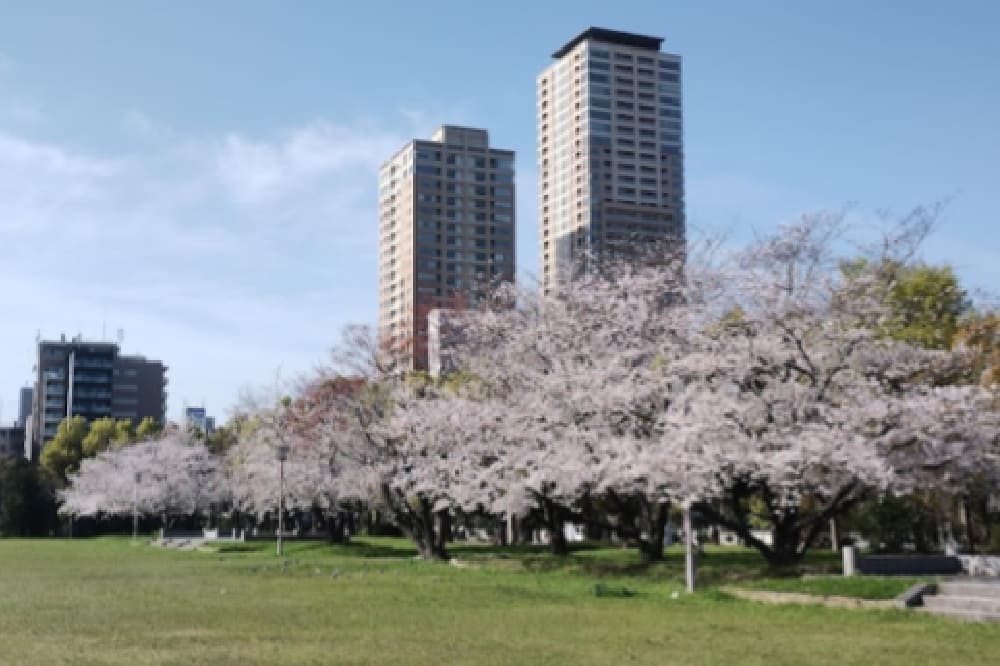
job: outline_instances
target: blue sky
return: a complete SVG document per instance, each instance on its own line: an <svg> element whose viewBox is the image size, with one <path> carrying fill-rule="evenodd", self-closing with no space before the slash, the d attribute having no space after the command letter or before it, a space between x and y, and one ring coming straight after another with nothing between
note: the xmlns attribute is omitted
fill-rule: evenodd
<svg viewBox="0 0 1000 666"><path fill-rule="evenodd" d="M727 230L737 242L805 212L853 205L859 225L883 209L902 213L916 205L950 200L924 258L953 264L967 284L994 290L1000 282L1000 39L1000 3L990 2L604 2L544 3L394 2L32 3L0 1L0 378L1 422L15 418L17 388L30 378L35 334L100 336L125 329L125 351L162 358L170 367L170 415L176 417L184 403L202 403L222 417L244 388L293 377L323 360L344 322L374 322L376 310L376 172L379 163L412 136L426 136L442 121L487 127L495 144L518 151L518 261L521 274L537 272L534 143L534 79L555 49L589 24L664 36L666 50L683 54L689 225L704 230Z"/></svg>

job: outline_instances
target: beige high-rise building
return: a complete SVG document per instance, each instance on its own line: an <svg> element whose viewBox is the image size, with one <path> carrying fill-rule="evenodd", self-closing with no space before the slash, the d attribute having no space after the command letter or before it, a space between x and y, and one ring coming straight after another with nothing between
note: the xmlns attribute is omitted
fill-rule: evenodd
<svg viewBox="0 0 1000 666"><path fill-rule="evenodd" d="M540 248L543 288L549 290L568 277L583 258L638 251L684 238L684 195L682 125L681 57L660 51L663 39L591 27L574 38L553 54L555 61L537 77Z"/></svg>
<svg viewBox="0 0 1000 666"><path fill-rule="evenodd" d="M412 140L381 166L379 178L379 336L383 351L402 369L428 369L427 347L428 315L435 308L459 309L470 306L491 284L515 279L515 212L514 151L490 148L487 130L444 125L428 140Z"/></svg>

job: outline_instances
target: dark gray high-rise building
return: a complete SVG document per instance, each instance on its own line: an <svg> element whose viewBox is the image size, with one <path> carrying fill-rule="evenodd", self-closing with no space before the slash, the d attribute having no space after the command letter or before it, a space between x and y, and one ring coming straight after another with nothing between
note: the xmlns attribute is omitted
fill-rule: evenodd
<svg viewBox="0 0 1000 666"><path fill-rule="evenodd" d="M0 426L0 458L9 457L20 457L24 455L24 444L25 430L23 426L17 425L12 426Z"/></svg>
<svg viewBox="0 0 1000 666"><path fill-rule="evenodd" d="M161 424L165 422L166 408L166 367L161 361L147 359L141 356L133 356L119 355L113 363L112 406L111 416L117 419L129 419L136 423L145 418L152 418Z"/></svg>
<svg viewBox="0 0 1000 666"><path fill-rule="evenodd" d="M33 397L33 389L30 387L21 387L19 394L19 402L18 423L22 428L26 426L31 414Z"/></svg>
<svg viewBox="0 0 1000 666"><path fill-rule="evenodd" d="M108 417L132 420L135 424L148 416L164 423L166 396L166 367L163 363L136 356L121 356L116 343L87 341L78 337L68 341L64 337L57 341L42 341L38 343L31 414L27 427L28 440L25 446L26 458L36 459L44 443L54 437L59 423L67 417L81 416L89 420Z"/></svg>

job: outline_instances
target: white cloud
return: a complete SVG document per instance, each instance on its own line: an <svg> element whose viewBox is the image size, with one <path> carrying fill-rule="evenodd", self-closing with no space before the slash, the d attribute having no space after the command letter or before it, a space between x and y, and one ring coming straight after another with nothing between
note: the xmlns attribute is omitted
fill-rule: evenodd
<svg viewBox="0 0 1000 666"><path fill-rule="evenodd" d="M356 169L370 176L377 172L378 166L403 144L403 139L396 135L383 133L369 127L345 127L322 121L318 121L286 132L275 140L255 140L236 134L227 135L217 149L217 166L220 176L234 198L241 203L254 204L271 201L294 193L332 174L348 175Z"/></svg>
<svg viewBox="0 0 1000 666"><path fill-rule="evenodd" d="M83 333L87 338L126 329L126 349L162 359L170 366L170 412L176 416L183 400L208 402L209 408L221 413L236 398L240 386L269 382L279 364L286 374L304 371L323 358L344 322L370 320L375 314L376 181L378 164L403 144L402 133L383 128L319 120L263 138L235 132L194 142L137 111L124 115L126 130L157 139L138 152L108 157L0 131L0 282L5 288L5 317L0 332L0 394L11 405L18 385L29 378L36 329L48 336Z"/></svg>

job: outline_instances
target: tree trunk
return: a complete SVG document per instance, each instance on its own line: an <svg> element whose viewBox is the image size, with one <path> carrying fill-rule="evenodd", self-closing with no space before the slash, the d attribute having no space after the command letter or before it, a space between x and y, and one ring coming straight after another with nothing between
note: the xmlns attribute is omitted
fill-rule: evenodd
<svg viewBox="0 0 1000 666"><path fill-rule="evenodd" d="M791 566L801 560L806 550L800 548L802 535L801 530L797 524L797 518L794 514L790 516L783 516L781 520L777 521L773 527L771 553L765 555L771 565L777 567Z"/></svg>
<svg viewBox="0 0 1000 666"><path fill-rule="evenodd" d="M974 555L976 552L976 547L973 522L968 496L963 496L961 507L966 530L966 535L968 543L969 553Z"/></svg>
<svg viewBox="0 0 1000 666"><path fill-rule="evenodd" d="M991 520L989 509L989 502L988 495L984 494L977 498L977 509L983 526L984 534L984 543L988 549L992 543Z"/></svg>
<svg viewBox="0 0 1000 666"><path fill-rule="evenodd" d="M699 512L713 522L732 530L746 545L757 550L763 556L770 566L778 568L786 567L798 563L803 558L810 543L799 544L800 528L789 525L789 519L781 520L776 524L772 534L772 544L768 544L755 536L749 524L742 515L730 517L708 504L702 504L697 507Z"/></svg>
<svg viewBox="0 0 1000 666"><path fill-rule="evenodd" d="M643 523L643 531L647 534L646 538L639 538L639 547L641 559L645 562L657 562L665 559L663 550L665 526L668 519L669 505L665 503L654 502L649 504L643 497L641 516Z"/></svg>
<svg viewBox="0 0 1000 666"><path fill-rule="evenodd" d="M331 543L340 544L346 543L350 540L345 534L345 528L346 524L344 512L335 510L327 514L327 526L329 539Z"/></svg>
<svg viewBox="0 0 1000 666"><path fill-rule="evenodd" d="M436 518L435 522L436 530L434 537L436 540L435 548L442 553L446 551L446 544L451 541L452 519L450 512L446 510L436 512Z"/></svg>
<svg viewBox="0 0 1000 666"><path fill-rule="evenodd" d="M568 554L569 550L564 530L565 522L562 508L554 502L547 499L542 500L543 519L550 538L550 549L552 554L558 556L564 556Z"/></svg>
<svg viewBox="0 0 1000 666"><path fill-rule="evenodd" d="M382 486L383 501L397 527L414 543L421 558L432 560L448 560L448 554L443 541L437 535L435 529L436 516L432 510L431 503L424 497L407 498L400 495L387 486Z"/></svg>
<svg viewBox="0 0 1000 666"><path fill-rule="evenodd" d="M418 511L411 512L413 531L420 555L423 559L440 560L445 560L449 559L443 540L438 535L436 531L436 517L428 500L420 498Z"/></svg>

